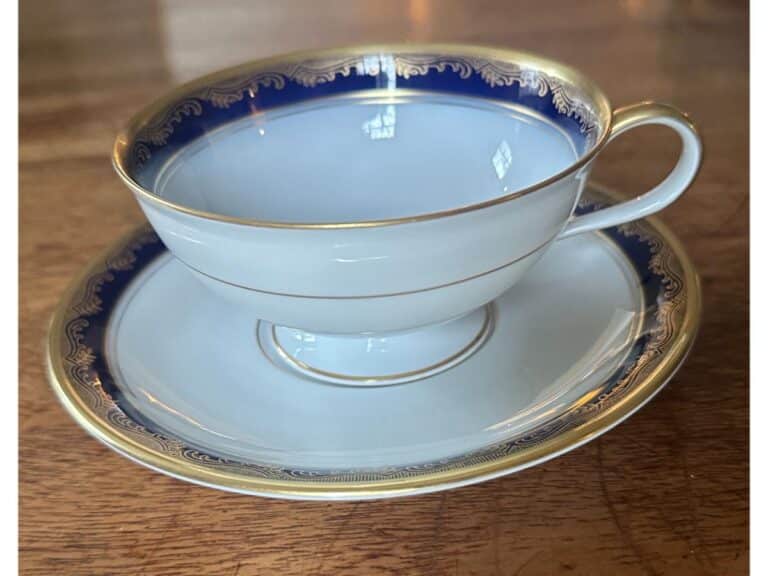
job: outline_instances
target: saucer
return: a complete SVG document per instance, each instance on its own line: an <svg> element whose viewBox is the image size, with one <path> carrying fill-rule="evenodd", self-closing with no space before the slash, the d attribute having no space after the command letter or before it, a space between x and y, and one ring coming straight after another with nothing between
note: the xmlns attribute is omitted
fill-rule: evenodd
<svg viewBox="0 0 768 576"><path fill-rule="evenodd" d="M678 370L693 342L700 315L700 286L694 267L673 235L653 217L635 223L559 240L517 285L490 304L491 328L475 351L450 369L417 381L385 387L346 387L325 383L274 360L259 348L258 321L228 302L214 298L190 271L173 258L149 226L139 229L98 259L71 288L53 319L48 342L48 365L51 384L69 413L91 434L124 456L160 472L194 483L235 492L293 499L367 499L430 492L473 483L518 471L562 454L609 430L650 400ZM577 211L583 213L618 202L612 193L593 186L586 191Z"/></svg>

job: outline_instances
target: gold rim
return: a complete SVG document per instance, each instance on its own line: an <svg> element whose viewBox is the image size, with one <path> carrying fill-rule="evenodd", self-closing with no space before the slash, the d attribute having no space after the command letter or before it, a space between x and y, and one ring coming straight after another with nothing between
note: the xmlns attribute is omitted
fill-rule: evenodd
<svg viewBox="0 0 768 576"><path fill-rule="evenodd" d="M330 300L359 300L389 298L428 292L465 283L500 271L531 256L551 243L561 234L559 232L521 256L489 270L484 271L471 276L442 284L416 289L397 292L367 294L369 295L343 295L339 296L323 295L310 295L278 292L258 289L226 280L212 275L202 271L186 262L175 254L173 256L193 272L210 279L235 288L257 293L288 298Z"/></svg>
<svg viewBox="0 0 768 576"><path fill-rule="evenodd" d="M61 402L75 420L92 435L128 458L154 469L191 482L227 490L269 496L289 498L373 498L400 495L443 488L469 481L476 482L526 467L574 448L614 426L639 408L663 387L679 367L692 346L701 318L701 290L699 278L692 263L678 239L656 216L645 219L672 251L682 267L686 288L686 308L685 315L669 346L668 350L654 370L623 397L593 419L531 447L496 460L471 465L464 468L423 474L415 477L362 482L340 482L328 483L264 479L206 467L177 459L150 449L101 420L83 400L64 371L60 337L69 305L85 279L102 266L105 257L99 258L72 283L53 316L47 342L47 370L50 383ZM609 197L619 200L616 194L602 187L591 186Z"/></svg>
<svg viewBox="0 0 768 576"><path fill-rule="evenodd" d="M323 370L312 366L289 354L280 343L276 331L277 327L273 324L270 331L272 345L280 356L287 362L293 365L296 369L320 376L348 382L363 382L372 384L379 383L393 383L407 378L411 381L434 375L436 370L440 369L444 370L468 359L482 346L489 335L493 326L493 305L488 303L484 307L485 316L482 324L478 331L469 342L458 351L439 361L430 365L414 370L398 373L383 375L354 376ZM257 323L257 337L261 348L261 340L258 334L259 327ZM263 348L262 352L269 358ZM456 362L459 358L461 362Z"/></svg>
<svg viewBox="0 0 768 576"><path fill-rule="evenodd" d="M136 114L118 134L113 147L112 160L114 168L124 183L138 196L156 205L199 218L249 226L271 228L336 229L381 227L422 221L463 214L504 203L540 190L578 170L592 160L608 141L612 124L611 104L600 88L581 72L562 63L526 52L490 46L453 44L403 44L364 45L324 50L303 51L257 60L216 72L191 81L174 89ZM271 221L233 217L188 207L160 197L143 187L128 174L126 158L137 134L158 113L184 97L215 82L239 75L263 70L273 66L296 63L313 59L363 55L377 52L420 54L437 54L459 57L474 57L517 64L535 69L575 86L593 102L602 126L594 144L570 166L554 175L533 185L493 199L455 208L405 217L374 220L332 223Z"/></svg>

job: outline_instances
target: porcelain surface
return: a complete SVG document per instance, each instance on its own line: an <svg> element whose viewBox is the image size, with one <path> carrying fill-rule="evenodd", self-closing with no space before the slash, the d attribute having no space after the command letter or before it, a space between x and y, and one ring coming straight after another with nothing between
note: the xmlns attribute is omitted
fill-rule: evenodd
<svg viewBox="0 0 768 576"><path fill-rule="evenodd" d="M413 330L385 334L375 333L347 336L321 334L277 326L260 321L257 326L257 337L260 349L276 364L289 367L316 379L342 385L359 385L382 386L415 381L451 368L466 359L483 346L494 328L495 309L489 304L459 318Z"/></svg>
<svg viewBox="0 0 768 576"><path fill-rule="evenodd" d="M484 345L463 363L429 378L396 387L348 388L320 383L271 361L257 346L257 322L228 301L215 298L168 251L151 229L139 231L94 265L63 302L50 333L49 362L52 385L69 411L89 432L123 454L154 469L201 484L233 491L289 498L357 499L402 495L444 489L513 472L572 449L620 422L654 395L680 366L695 336L700 311L698 278L682 249L668 231L646 221L558 241L521 282L493 302L494 328ZM585 214L615 202L592 190L578 211Z"/></svg>
<svg viewBox="0 0 768 576"><path fill-rule="evenodd" d="M373 90L356 96L329 98L281 107L236 120L189 144L163 166L152 187L160 197L191 208L227 216L287 222L349 222L399 218L437 210L446 210L494 198L532 185L566 169L579 157L570 135L545 116L525 108L460 96L403 91Z"/></svg>
<svg viewBox="0 0 768 576"><path fill-rule="evenodd" d="M113 162L167 248L214 293L229 300L252 318L308 332L347 334L409 330L466 314L488 303L519 281L558 237L618 224L658 211L682 194L699 168L701 144L686 115L668 106L648 102L613 112L603 93L581 74L562 64L520 52L487 48L433 45L366 47L287 56L251 63L191 82L140 113L117 138ZM636 199L581 218L572 217L596 155L609 140L627 129L645 124L666 125L678 133L684 145L677 166L659 186Z"/></svg>

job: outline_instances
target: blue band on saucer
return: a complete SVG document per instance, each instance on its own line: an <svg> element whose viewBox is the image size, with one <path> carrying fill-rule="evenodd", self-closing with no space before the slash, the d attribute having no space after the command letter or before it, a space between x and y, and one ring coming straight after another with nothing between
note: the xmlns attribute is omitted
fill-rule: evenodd
<svg viewBox="0 0 768 576"><path fill-rule="evenodd" d="M452 458L382 469L338 470L286 468L276 465L241 462L226 454L212 454L167 433L153 421L141 416L117 384L109 366L105 341L109 321L121 296L141 272L157 257L167 250L151 228L145 228L106 261L101 269L86 280L80 297L75 299L66 312L63 337L66 341L62 361L67 376L75 385L81 398L93 412L105 415L111 425L155 450L182 458L190 463L234 471L240 474L278 480L305 478L325 482L368 482L396 478L408 478L438 471L457 469L494 460L517 451L531 448L550 438L576 427L608 409L623 398L664 353L674 340L676 319L686 310L686 289L679 263L674 254L652 228L641 222L603 231L622 250L640 278L645 299L645 310L640 337L620 369L606 379L603 388L585 403L578 405L524 433L482 450ZM600 204L584 202L578 209L579 213L591 212Z"/></svg>

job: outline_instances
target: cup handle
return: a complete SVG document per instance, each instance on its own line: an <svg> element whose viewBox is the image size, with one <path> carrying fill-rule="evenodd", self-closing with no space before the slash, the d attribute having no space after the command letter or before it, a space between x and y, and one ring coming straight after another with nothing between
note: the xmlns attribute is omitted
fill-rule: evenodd
<svg viewBox="0 0 768 576"><path fill-rule="evenodd" d="M644 217L661 210L677 199L688 187L698 171L702 157L702 143L694 126L683 112L669 105L652 102L643 102L615 110L613 116L613 123L608 141L612 140L620 134L638 126L653 124L668 126L678 133L682 142L682 150L676 165L663 181L652 189L636 198L580 216L573 216L558 238L563 238L584 232L614 226Z"/></svg>

